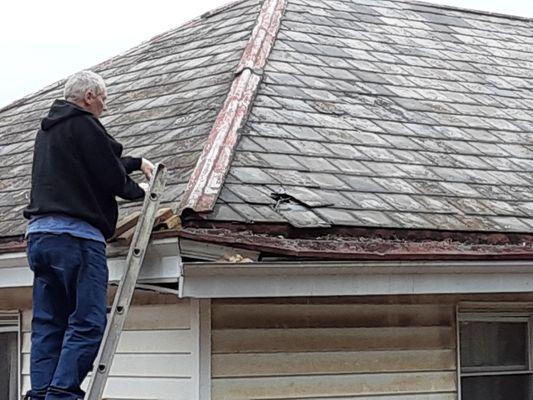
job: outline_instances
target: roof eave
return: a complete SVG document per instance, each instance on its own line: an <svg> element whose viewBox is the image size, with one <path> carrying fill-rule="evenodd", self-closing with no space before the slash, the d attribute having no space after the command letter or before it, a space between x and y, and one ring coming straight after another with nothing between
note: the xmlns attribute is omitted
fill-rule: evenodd
<svg viewBox="0 0 533 400"><path fill-rule="evenodd" d="M531 292L533 288L533 261L481 261L477 262L427 261L393 262L321 262L276 263L260 262L231 264L225 263L185 263L179 286L181 297L209 298L327 296L398 295L493 293L510 293Z"/></svg>
<svg viewBox="0 0 533 400"><path fill-rule="evenodd" d="M181 273L181 259L178 247L178 239L175 237L154 240L149 247L143 265L139 280L140 283L176 283ZM21 251L0 254L0 288L21 287L27 287L32 286L33 276L28 264L26 253ZM125 268L127 248L121 247L111 249L108 254L109 282L115 282L119 281Z"/></svg>
<svg viewBox="0 0 533 400"><path fill-rule="evenodd" d="M185 227L178 232L180 237L200 242L222 245L253 251L268 255L297 259L316 260L388 260L397 262L411 260L427 261L442 260L533 260L533 235L523 234L505 235L501 233L441 232L429 232L413 230L375 229L356 228L339 230L331 229L305 233L297 231L284 232L280 228L272 227L270 232L253 231L253 226L236 226L234 230L214 226L210 228L199 228Z"/></svg>

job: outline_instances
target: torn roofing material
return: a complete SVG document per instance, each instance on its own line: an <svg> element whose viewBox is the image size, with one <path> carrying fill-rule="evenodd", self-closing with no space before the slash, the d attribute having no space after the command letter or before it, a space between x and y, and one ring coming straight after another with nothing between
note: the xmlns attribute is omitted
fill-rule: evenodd
<svg viewBox="0 0 533 400"><path fill-rule="evenodd" d="M169 187L162 205L205 213L201 217L216 224L226 221L250 223L287 224L297 227L371 227L486 232L533 232L533 38L532 21L440 7L408 1L324 0L254 0L238 2L165 34L94 68L109 84L111 113L102 120L112 134L125 144L127 154L145 154L169 167ZM27 202L32 142L38 122L53 99L60 96L61 85L55 85L0 111L0 172L4 178L0 182L0 236L20 235L25 230L20 211ZM136 209L123 203L120 210L122 218Z"/></svg>
<svg viewBox="0 0 533 400"><path fill-rule="evenodd" d="M470 231L533 232L533 21L403 1L345 1L289 0L283 17L279 33L266 65L262 80L223 189L212 214L204 216L207 220L264 223L288 223L297 227L353 226ZM301 209L302 205L318 199L329 205ZM296 200L279 205L274 196L285 196Z"/></svg>

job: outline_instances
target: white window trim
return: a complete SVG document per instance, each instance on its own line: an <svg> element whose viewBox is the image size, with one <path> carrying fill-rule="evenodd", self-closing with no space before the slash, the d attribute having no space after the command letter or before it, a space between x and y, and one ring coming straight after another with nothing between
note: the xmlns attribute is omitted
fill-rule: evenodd
<svg viewBox="0 0 533 400"><path fill-rule="evenodd" d="M22 362L22 345L21 322L21 316L19 311L0 311L0 333L13 332L17 333L17 371L16 375L17 379L16 386L17 393L16 394L16 398L21 398L22 374L21 368Z"/></svg>
<svg viewBox="0 0 533 400"><path fill-rule="evenodd" d="M516 311L517 304L487 304L487 309L484 311L482 305L476 303L475 311L470 311L467 304L462 305L458 304L456 308L456 350L457 358L456 362L457 368L457 380L458 400L462 400L462 392L461 383L463 377L477 376L506 375L533 375L533 310L531 310L531 304L527 304L528 307L523 307L521 311ZM477 373L462 373L460 347L460 322L465 321L496 322L526 322L528 331L528 350L527 359L528 369L519 371L518 370L502 371L502 370L491 372L489 370ZM529 311L523 311L525 308L529 309Z"/></svg>

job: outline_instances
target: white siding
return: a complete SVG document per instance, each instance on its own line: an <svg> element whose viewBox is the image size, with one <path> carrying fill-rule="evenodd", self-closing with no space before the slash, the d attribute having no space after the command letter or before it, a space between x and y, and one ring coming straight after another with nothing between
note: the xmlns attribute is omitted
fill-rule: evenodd
<svg viewBox="0 0 533 400"><path fill-rule="evenodd" d="M188 400L196 398L198 345L196 337L198 329L193 322L197 320L197 303L186 300L180 301L173 304L139 305L131 307L126 324L126 328L121 337L104 394L105 399L149 399ZM31 310L27 310L23 313L22 378L24 392L28 389L30 384L29 373L30 330ZM83 388L87 388L88 380L85 380Z"/></svg>
<svg viewBox="0 0 533 400"><path fill-rule="evenodd" d="M212 400L289 399L325 399L422 400L453 400L457 399L456 390L454 319L454 307L450 305L420 304L346 304L347 300L330 300L329 304L315 298L312 303L305 300L290 304L273 301L214 301L212 307Z"/></svg>

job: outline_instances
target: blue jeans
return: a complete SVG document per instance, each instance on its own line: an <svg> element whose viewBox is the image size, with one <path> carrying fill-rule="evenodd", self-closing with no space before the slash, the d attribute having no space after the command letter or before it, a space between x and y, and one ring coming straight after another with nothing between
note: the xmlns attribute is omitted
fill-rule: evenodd
<svg viewBox="0 0 533 400"><path fill-rule="evenodd" d="M73 400L81 399L85 396L80 385L91 369L102 338L106 323L106 314L108 273L104 243L75 237L65 234L36 233L29 236L27 252L30 267L34 273L33 296L33 310L30 371L32 388L27 394L29 399L48 400L64 399Z"/></svg>

